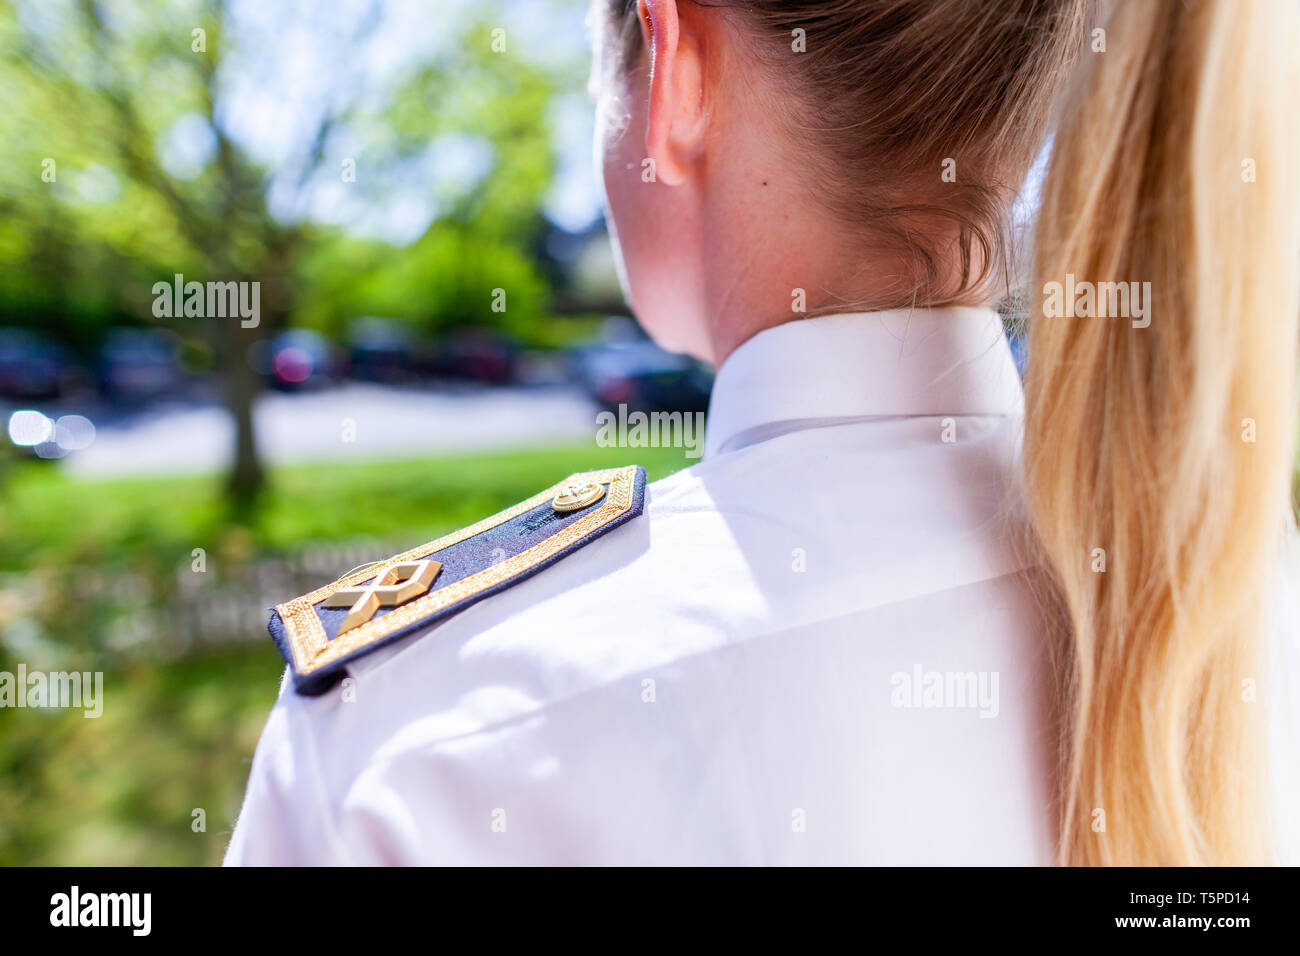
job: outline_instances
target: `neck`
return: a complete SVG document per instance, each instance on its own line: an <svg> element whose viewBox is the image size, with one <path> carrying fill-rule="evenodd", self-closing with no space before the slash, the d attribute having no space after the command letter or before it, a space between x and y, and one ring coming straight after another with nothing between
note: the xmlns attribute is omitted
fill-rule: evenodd
<svg viewBox="0 0 1300 956"><path fill-rule="evenodd" d="M879 311L918 305L915 259L883 255L821 220L806 221L771 211L763 214L783 223L780 229L705 230L700 247L708 251L704 261L703 291L708 315L707 341L700 344L701 356L718 368L734 350L763 330L812 316L837 313ZM977 289L969 295L945 300L943 305L990 306L990 295Z"/></svg>

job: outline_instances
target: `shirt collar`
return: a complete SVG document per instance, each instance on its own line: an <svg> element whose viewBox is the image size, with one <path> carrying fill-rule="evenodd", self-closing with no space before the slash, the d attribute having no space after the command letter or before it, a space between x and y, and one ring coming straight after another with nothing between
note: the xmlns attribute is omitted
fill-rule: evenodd
<svg viewBox="0 0 1300 956"><path fill-rule="evenodd" d="M1022 415L1024 394L998 312L986 308L944 307L830 315L795 320L764 330L742 344L724 362L718 372L709 405L704 451L705 458L763 440L779 423L791 431L803 422L809 427L831 420L870 417L992 415Z"/></svg>

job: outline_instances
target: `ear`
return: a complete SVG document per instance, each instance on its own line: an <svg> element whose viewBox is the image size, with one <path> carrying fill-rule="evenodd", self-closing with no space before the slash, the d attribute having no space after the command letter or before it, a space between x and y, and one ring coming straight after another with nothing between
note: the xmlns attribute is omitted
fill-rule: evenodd
<svg viewBox="0 0 1300 956"><path fill-rule="evenodd" d="M654 162L657 181L676 186L686 180L704 144L706 117L704 106L704 43L695 23L679 17L678 0L638 0L638 12L644 43L650 57L650 84L646 138L647 154Z"/></svg>

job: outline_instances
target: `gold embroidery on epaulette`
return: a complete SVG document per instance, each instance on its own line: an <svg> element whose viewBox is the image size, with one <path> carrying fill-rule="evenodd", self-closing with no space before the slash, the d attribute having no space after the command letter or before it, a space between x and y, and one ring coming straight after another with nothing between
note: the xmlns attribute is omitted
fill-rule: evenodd
<svg viewBox="0 0 1300 956"><path fill-rule="evenodd" d="M302 677L398 630L509 579L561 551L627 511L632 504L636 467L628 467L576 474L540 493L481 521L381 562L387 564L421 559L502 524L546 502L573 482L582 480L609 485L609 491L600 507L525 551L414 600L330 640L313 607L340 588L349 587L375 576L375 566L365 567L308 594L277 606L294 660L295 671Z"/></svg>

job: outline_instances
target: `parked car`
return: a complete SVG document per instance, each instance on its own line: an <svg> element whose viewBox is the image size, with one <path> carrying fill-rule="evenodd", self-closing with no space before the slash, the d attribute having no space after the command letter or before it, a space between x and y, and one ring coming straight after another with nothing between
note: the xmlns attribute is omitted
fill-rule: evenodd
<svg viewBox="0 0 1300 956"><path fill-rule="evenodd" d="M576 376L602 408L615 409L619 404L645 411L706 411L712 386L712 373L704 364L687 356L668 352L646 339L612 344L600 343L579 347L573 354Z"/></svg>
<svg viewBox="0 0 1300 956"><path fill-rule="evenodd" d="M62 346L36 333L24 329L0 328L0 396L19 399L53 398L60 395L73 372L70 352Z"/></svg>
<svg viewBox="0 0 1300 956"><path fill-rule="evenodd" d="M500 385L512 381L515 377L518 352L518 345L506 335L490 330L466 328L449 334L438 346L429 357L420 363L422 374L448 378L465 379Z"/></svg>
<svg viewBox="0 0 1300 956"><path fill-rule="evenodd" d="M264 361L260 363L271 385L282 390L292 390L320 387L335 383L346 373L347 363L338 350L320 334L310 330L299 329L281 333L265 344Z"/></svg>
<svg viewBox="0 0 1300 956"><path fill-rule="evenodd" d="M367 316L352 320L348 334L350 375L354 378L383 383L398 383L410 381L416 377L414 339L410 326L400 320Z"/></svg>
<svg viewBox="0 0 1300 956"><path fill-rule="evenodd" d="M179 362L179 345L175 336L163 329L120 328L109 331L99 352L98 365L98 378L101 394L114 399L146 399L174 393L183 385L186 376Z"/></svg>

